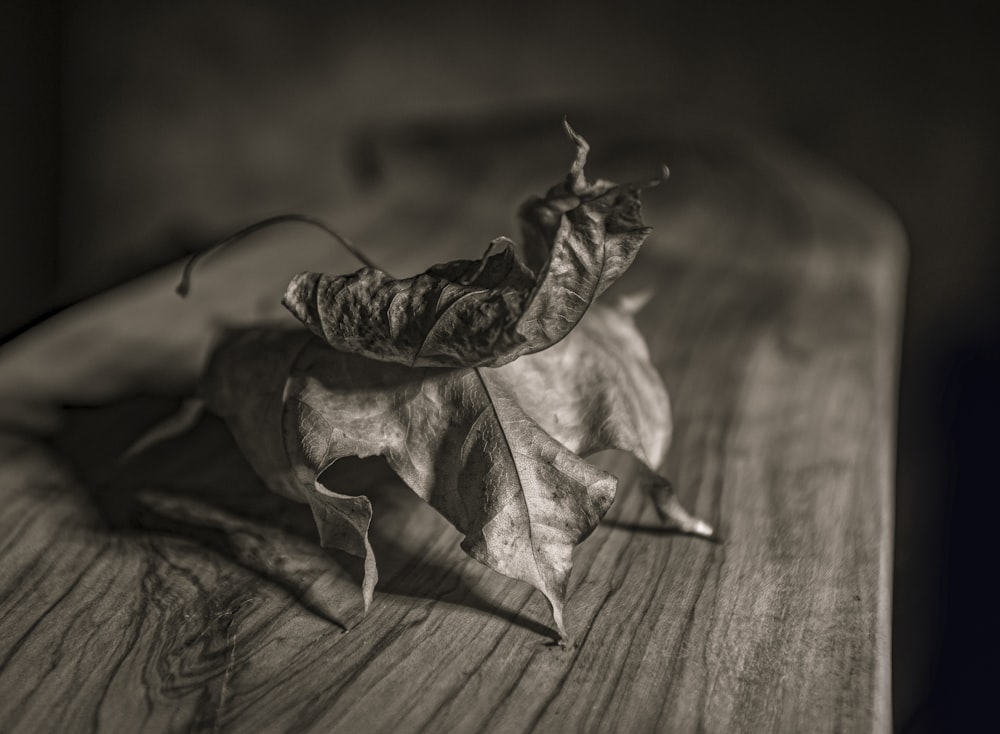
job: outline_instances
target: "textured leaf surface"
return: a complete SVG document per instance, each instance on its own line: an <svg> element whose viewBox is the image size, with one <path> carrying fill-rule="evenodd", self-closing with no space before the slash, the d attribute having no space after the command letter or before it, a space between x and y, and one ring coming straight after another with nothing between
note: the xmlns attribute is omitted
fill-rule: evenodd
<svg viewBox="0 0 1000 734"><path fill-rule="evenodd" d="M374 359L424 367L501 366L524 354L538 352L562 340L579 321L590 305L629 267L650 230L641 221L640 191L660 181L619 185L604 180L588 181L583 171L590 146L567 124L566 129L577 150L568 177L542 197L531 197L520 209L526 264L519 259L504 237L494 241L481 259L458 261L435 266L420 275L397 280L377 268L366 267L350 275L299 274L288 286L283 302L308 328L337 349ZM495 253L498 242L505 246Z"/></svg>
<svg viewBox="0 0 1000 734"><path fill-rule="evenodd" d="M226 419L245 454L273 490L311 505L323 543L366 558L365 600L370 603L376 572L367 534L372 508L365 498L338 494L316 482L323 470L341 457L381 455L413 491L429 503L465 535L464 551L504 575L529 582L549 599L558 631L565 638L562 614L574 547L591 533L614 500L618 480L577 455L612 447L632 452L647 466L648 484L661 509L670 506L673 494L668 483L651 471L662 459L671 433L667 395L629 314L596 305L573 333L552 348L498 368L410 368L343 353L302 332L259 330L233 332L219 345L206 376L205 391L211 408ZM710 534L708 526L694 524L674 500L673 522L690 531Z"/></svg>

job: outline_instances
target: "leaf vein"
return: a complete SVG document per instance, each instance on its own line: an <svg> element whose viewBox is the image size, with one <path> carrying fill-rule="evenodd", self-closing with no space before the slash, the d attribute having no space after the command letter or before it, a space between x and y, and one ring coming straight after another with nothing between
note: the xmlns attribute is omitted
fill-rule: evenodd
<svg viewBox="0 0 1000 734"><path fill-rule="evenodd" d="M533 561L538 578L544 582L535 548L535 540L533 530L533 521L530 506L524 493L524 484L514 450L506 431L499 409L481 369L477 367L474 370L482 386L487 400L496 419L499 430L511 459L516 477L519 490L517 494L523 504L527 518L529 545Z"/></svg>

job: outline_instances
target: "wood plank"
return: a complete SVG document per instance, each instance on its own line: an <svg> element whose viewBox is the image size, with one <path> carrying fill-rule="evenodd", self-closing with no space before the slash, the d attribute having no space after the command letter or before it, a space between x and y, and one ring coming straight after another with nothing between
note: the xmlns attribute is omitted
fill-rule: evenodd
<svg viewBox="0 0 1000 734"><path fill-rule="evenodd" d="M889 729L889 610L895 381L904 259L903 236L892 214L858 186L798 151L694 126L592 135L594 171L612 178L643 177L665 159L674 171L669 184L645 196L645 217L656 231L616 291L653 287L656 296L638 320L675 403L675 437L666 468L686 505L722 531L720 544L665 533L630 484L633 468L625 457L604 454L597 460L622 478L619 497L604 523L577 551L565 617L578 642L570 649L547 646L548 610L541 595L470 560L458 549L459 535L376 462L338 466L340 485L368 493L376 507L372 538L381 576L372 610L361 619L360 562L319 548L308 510L264 491L219 420L208 416L191 431L124 463L116 460L138 433L173 411L192 384L218 326L284 317L277 303L287 278L304 269L348 272L356 265L313 233L292 228L269 233L207 263L188 302L172 296L179 266L152 274L59 315L0 350L0 525L4 538L0 582L0 728L6 731L629 731L885 731ZM384 178L322 214L394 272L413 272L434 261L477 254L493 236L508 232L516 202L562 176L569 150L556 126L483 125L378 131L371 139Z"/></svg>

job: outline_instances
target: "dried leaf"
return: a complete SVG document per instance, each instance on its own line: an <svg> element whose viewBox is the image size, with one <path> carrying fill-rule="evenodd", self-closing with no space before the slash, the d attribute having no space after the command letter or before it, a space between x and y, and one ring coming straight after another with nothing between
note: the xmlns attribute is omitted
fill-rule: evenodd
<svg viewBox="0 0 1000 734"><path fill-rule="evenodd" d="M341 457L381 455L414 492L427 501L466 536L461 546L469 555L504 575L529 582L549 599L558 633L566 638L562 615L574 547L592 532L614 499L618 480L578 456L609 447L632 452L647 467L642 480L666 518L687 531L710 536L711 528L683 512L668 482L654 473L671 438L668 397L629 312L597 305L558 345L497 368L412 368L333 350L309 333L261 329L230 332L217 347L205 376L204 392L211 409L225 418L245 455L272 490L311 506L323 544L366 558L365 605L370 605L377 572L367 536L372 507L366 498L335 493L316 481L322 471Z"/></svg>
<svg viewBox="0 0 1000 734"><path fill-rule="evenodd" d="M613 447L634 454L643 466L638 482L650 494L662 519L685 531L710 537L712 529L683 510L669 482L655 472L670 442L670 402L632 317L644 299L631 296L612 309L593 303L630 265L649 230L640 219L639 191L652 183L619 185L601 179L590 183L583 173L589 145L566 124L577 154L565 181L520 207L526 265L501 237L481 259L445 263L401 281L370 265L346 277L304 272L291 281L283 303L314 333L264 328L230 332L215 349L205 376L203 394L210 408L226 419L241 449L271 490L311 505L322 543L365 558L364 601L369 608L378 572L367 535L373 508L366 497L337 493L319 483L322 472L342 457L382 455L402 480L464 534L463 550L498 572L531 584L548 598L559 635L566 637L562 613L575 546L592 532L614 499L618 480L580 457Z"/></svg>
<svg viewBox="0 0 1000 734"><path fill-rule="evenodd" d="M417 276L397 280L376 267L365 267L350 275L335 276L303 272L290 282L282 303L313 332L337 349L375 359L420 367L502 366L522 355L541 351L560 341L571 331L592 303L629 267L650 230L640 220L640 191L662 180L620 185L604 180L588 181L583 172L590 146L566 123L566 130L577 149L568 177L542 197L533 197L520 208L527 266L508 246L495 253L496 247L510 242L503 237L493 241L482 259L457 261L435 266Z"/></svg>

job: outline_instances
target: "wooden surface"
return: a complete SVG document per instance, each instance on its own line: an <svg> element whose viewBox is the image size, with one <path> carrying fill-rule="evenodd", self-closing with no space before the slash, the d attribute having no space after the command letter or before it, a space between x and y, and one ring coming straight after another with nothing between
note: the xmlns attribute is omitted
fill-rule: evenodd
<svg viewBox="0 0 1000 734"><path fill-rule="evenodd" d="M904 263L903 237L892 215L854 183L794 150L694 127L591 134L586 120L573 120L594 146L591 172L613 178L643 178L667 161L672 180L644 197L645 218L656 230L616 292L653 286L656 296L638 319L675 404L675 439L665 468L686 504L722 532L721 544L665 533L631 486L629 461L611 454L598 459L622 478L618 499L604 523L577 551L565 617L578 643L569 649L548 646L548 612L543 596L464 557L456 533L379 465L358 461L340 468L339 486L369 493L376 511L371 538L382 576L370 613L360 617L360 561L320 549L308 509L267 493L237 451L222 424L212 417L135 459L117 460L138 434L175 410L190 388L218 327L283 316L278 301L289 276L306 269L348 272L357 266L316 233L293 227L267 233L206 263L187 302L172 295L180 266L146 276L53 318L0 350L0 731L547 731L888 731L891 725L889 658L895 379ZM562 177L571 153L555 119L544 126L490 124L375 131L365 145L355 195L320 212L387 268L402 275L447 258L478 255L492 237L515 233L511 217L519 200Z"/></svg>

